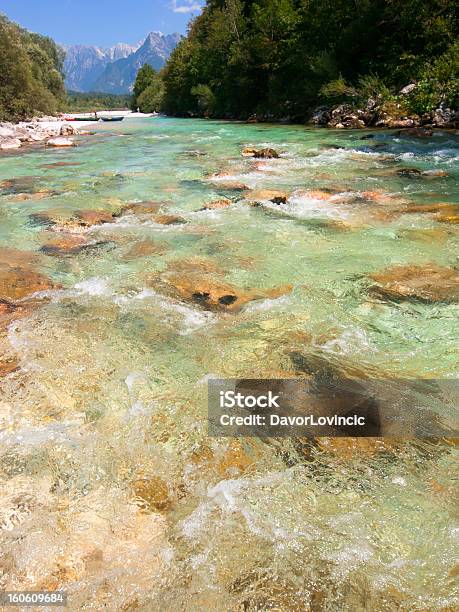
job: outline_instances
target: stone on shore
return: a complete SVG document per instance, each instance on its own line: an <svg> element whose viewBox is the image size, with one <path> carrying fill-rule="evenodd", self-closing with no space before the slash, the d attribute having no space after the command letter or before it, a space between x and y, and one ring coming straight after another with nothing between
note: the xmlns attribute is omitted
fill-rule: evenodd
<svg viewBox="0 0 459 612"><path fill-rule="evenodd" d="M17 149L21 147L21 142L19 138L9 138L11 139L6 139L1 142L0 144L0 148L3 150Z"/></svg>
<svg viewBox="0 0 459 612"><path fill-rule="evenodd" d="M52 138L47 141L47 145L49 146L56 147L68 147L75 146L75 142L69 138L63 137L64 136L60 136L58 137Z"/></svg>
<svg viewBox="0 0 459 612"><path fill-rule="evenodd" d="M383 272L373 274L369 276L375 283L371 289L373 293L383 298L393 300L417 300L430 303L441 302L459 302L459 272L454 269L439 266L435 264L426 264L424 265L403 265L393 267Z"/></svg>

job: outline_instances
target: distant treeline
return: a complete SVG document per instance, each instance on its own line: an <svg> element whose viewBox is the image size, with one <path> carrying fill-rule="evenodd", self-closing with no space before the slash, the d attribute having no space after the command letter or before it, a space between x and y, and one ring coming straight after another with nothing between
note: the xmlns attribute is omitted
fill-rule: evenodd
<svg viewBox="0 0 459 612"><path fill-rule="evenodd" d="M188 34L174 50L162 74L164 90L161 107L167 113L179 115L196 114L216 117L243 118L256 114L278 117L306 118L317 105L349 102L359 105L373 96L398 104L397 92L405 85L414 82L418 84L410 95L403 98L407 112L420 113L429 112L441 104L457 107L459 51L457 2L453 0L207 0L203 13L191 23Z"/></svg>
<svg viewBox="0 0 459 612"><path fill-rule="evenodd" d="M64 52L50 38L26 31L17 25L11 22L4 16L0 14L0 120L15 120L28 118L36 113L53 114L61 107L65 98L63 71Z"/></svg>
<svg viewBox="0 0 459 612"><path fill-rule="evenodd" d="M93 92L85 93L70 91L68 91L65 106L65 110L75 112L79 112L107 110L123 110L129 108L131 103L131 95L118 95Z"/></svg>

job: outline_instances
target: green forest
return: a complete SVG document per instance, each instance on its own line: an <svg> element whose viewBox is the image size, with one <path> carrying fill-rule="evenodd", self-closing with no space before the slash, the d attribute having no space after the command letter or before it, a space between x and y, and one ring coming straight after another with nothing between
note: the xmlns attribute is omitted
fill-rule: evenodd
<svg viewBox="0 0 459 612"><path fill-rule="evenodd" d="M401 103L397 96L399 89L414 82L418 85L402 102L408 114L431 112L440 104L457 108L459 49L457 38L457 4L452 0L207 0L204 10L190 25L188 34L173 52L163 72L164 92L161 109L170 114L234 118L246 118L253 114L276 118L306 119L317 105L345 102L358 106L372 96L388 105Z"/></svg>
<svg viewBox="0 0 459 612"><path fill-rule="evenodd" d="M11 22L4 16L0 15L0 119L12 121L29 118L36 113L54 115L63 104L66 96L64 85L63 72L64 53L62 49L56 45L52 39L28 31Z"/></svg>
<svg viewBox="0 0 459 612"><path fill-rule="evenodd" d="M68 112L80 113L81 112L89 112L107 110L123 110L129 107L132 98L128 94L124 95L110 94L94 92L83 93L83 92L68 91L66 101L64 107Z"/></svg>
<svg viewBox="0 0 459 612"><path fill-rule="evenodd" d="M246 119L254 115L268 119L307 120L315 108L325 105L331 106L345 103L358 109L373 99L389 111L421 116L441 106L458 109L459 69L458 19L454 0L207 0L202 14L190 23L188 35L179 43L160 74L147 65L140 69L131 99L89 94L65 93L63 73L64 51L49 38L27 31L0 15L0 120L17 120L29 118L35 114L54 114L59 110L92 110L130 106L145 112L161 111L177 116L201 116L232 119ZM412 85L408 94L400 95L400 89Z"/></svg>

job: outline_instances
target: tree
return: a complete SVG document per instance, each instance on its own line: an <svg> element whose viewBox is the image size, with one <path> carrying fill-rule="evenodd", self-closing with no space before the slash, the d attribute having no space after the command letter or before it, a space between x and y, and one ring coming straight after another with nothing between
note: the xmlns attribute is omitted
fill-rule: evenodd
<svg viewBox="0 0 459 612"><path fill-rule="evenodd" d="M11 22L5 16L0 16L0 119L11 120L25 119L38 112L49 114L54 114L63 103L65 98L65 92L62 72L63 60L63 52L50 38L30 33Z"/></svg>
<svg viewBox="0 0 459 612"><path fill-rule="evenodd" d="M192 21L186 38L182 40L170 57L163 72L164 86L164 110L172 114L205 114L217 117L244 118L254 113L279 117L305 118L316 105L333 97L335 101L359 100L370 91L382 96L392 96L406 83L422 80L426 93L417 97L418 112L422 111L425 98L430 106L440 100L453 100L457 89L457 53L452 50L458 31L456 4L450 0L208 0L201 14ZM428 78L428 72L442 64L441 78Z"/></svg>
<svg viewBox="0 0 459 612"><path fill-rule="evenodd" d="M136 110L140 105L140 97L145 90L151 86L155 86L155 83L158 84L158 73L154 70L152 66L148 64L144 64L139 70L137 74L133 90L131 105L132 110ZM151 98L151 93L145 97Z"/></svg>

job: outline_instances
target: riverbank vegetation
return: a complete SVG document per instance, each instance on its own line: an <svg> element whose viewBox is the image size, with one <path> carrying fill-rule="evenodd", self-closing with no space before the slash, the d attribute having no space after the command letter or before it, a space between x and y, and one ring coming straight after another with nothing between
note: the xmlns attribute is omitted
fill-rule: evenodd
<svg viewBox="0 0 459 612"><path fill-rule="evenodd" d="M173 114L234 118L247 118L253 115L276 118L304 119L310 117L313 109L322 104L334 105L344 103L356 108L373 99L384 109L397 108L399 114L427 114L439 107L457 108L459 51L457 40L457 14L452 0L294 0L207 0L204 10L191 24L188 34L173 52L163 72L164 92L162 107L165 112Z"/></svg>
<svg viewBox="0 0 459 612"><path fill-rule="evenodd" d="M109 110L123 110L128 108L132 97L128 95L120 95L92 92L86 93L80 92L68 91L65 106L65 110L72 112L87 112Z"/></svg>
<svg viewBox="0 0 459 612"><path fill-rule="evenodd" d="M159 73L146 63L138 72L134 86L131 102L131 108L134 112L138 109L144 113L158 112L162 109L164 94L164 88L163 81Z"/></svg>
<svg viewBox="0 0 459 612"><path fill-rule="evenodd" d="M38 113L49 114L55 114L65 100L65 94L63 72L64 51L51 39L26 30L8 20L5 16L0 15L0 120L13 121L29 118Z"/></svg>

